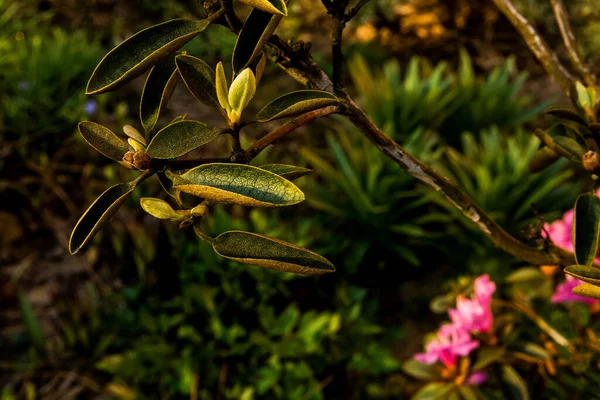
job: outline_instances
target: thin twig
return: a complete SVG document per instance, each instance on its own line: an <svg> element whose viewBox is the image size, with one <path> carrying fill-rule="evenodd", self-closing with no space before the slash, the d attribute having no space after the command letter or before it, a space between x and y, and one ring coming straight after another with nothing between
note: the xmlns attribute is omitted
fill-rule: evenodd
<svg viewBox="0 0 600 400"><path fill-rule="evenodd" d="M357 5L350 9L347 13L345 19L347 21L349 21L355 17L363 6L370 2L370 0L360 0L357 4Z"/></svg>
<svg viewBox="0 0 600 400"><path fill-rule="evenodd" d="M307 124L321 117L335 113L339 111L338 106L332 105L303 114L272 131L253 143L245 152L244 161L250 161L266 148L281 138L299 127Z"/></svg>
<svg viewBox="0 0 600 400"><path fill-rule="evenodd" d="M554 52L552 52L548 45L529 22L516 8L510 0L492 0L501 12L507 17L514 27L518 30L530 49L541 63L549 74L557 81L564 91L568 94L571 84L576 80L563 66Z"/></svg>
<svg viewBox="0 0 600 400"><path fill-rule="evenodd" d="M577 42L569 20L569 17L562 0L551 0L552 7L558 24L563 41L568 52L569 58L573 67L576 71L583 79L588 86L597 86L598 83L594 75L582 59L577 48Z"/></svg>

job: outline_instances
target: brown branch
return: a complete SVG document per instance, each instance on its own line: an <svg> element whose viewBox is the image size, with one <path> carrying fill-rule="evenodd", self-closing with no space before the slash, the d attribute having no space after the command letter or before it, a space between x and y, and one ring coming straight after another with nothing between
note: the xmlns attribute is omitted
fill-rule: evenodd
<svg viewBox="0 0 600 400"><path fill-rule="evenodd" d="M321 117L335 113L339 111L339 106L333 105L302 114L269 133L253 143L245 152L243 156L243 161L248 162L254 158L266 148L281 138L299 127L307 124ZM239 162L237 158L235 162Z"/></svg>
<svg viewBox="0 0 600 400"><path fill-rule="evenodd" d="M535 29L529 22L516 8L510 0L492 0L497 7L509 20L523 38L530 49L547 71L559 84L568 95L571 84L576 80L564 67L560 62L555 54Z"/></svg>
<svg viewBox="0 0 600 400"><path fill-rule="evenodd" d="M363 6L370 2L370 0L360 0L356 5L347 12L345 19L347 21L349 21L355 17Z"/></svg>
<svg viewBox="0 0 600 400"><path fill-rule="evenodd" d="M531 247L513 237L492 220L473 200L452 181L444 177L431 168L414 157L377 127L357 105L348 96L347 100L345 114L365 135L376 147L394 161L410 175L418 179L435 190L443 193L447 200L462 212L465 216L476 224L479 230L483 233L498 247L510 254L523 261L537 265L560 265L565 266L572 265L575 261L573 254L551 245L547 250Z"/></svg>
<svg viewBox="0 0 600 400"><path fill-rule="evenodd" d="M577 42L569 20L568 14L565 8L562 0L551 0L552 7L558 24L563 41L568 52L569 58L573 67L576 71L583 79L588 86L597 86L597 81L595 76L581 58L577 46Z"/></svg>

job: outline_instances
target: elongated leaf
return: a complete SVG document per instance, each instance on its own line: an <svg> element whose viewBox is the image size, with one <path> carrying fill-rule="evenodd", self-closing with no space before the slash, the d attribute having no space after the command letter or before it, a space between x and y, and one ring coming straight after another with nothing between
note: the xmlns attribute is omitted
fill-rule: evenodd
<svg viewBox="0 0 600 400"><path fill-rule="evenodd" d="M232 63L234 72L241 71L245 68L261 53L263 48L282 19L282 15L276 15L256 9L251 11L246 20L243 27L238 36L233 53L233 58Z"/></svg>
<svg viewBox="0 0 600 400"><path fill-rule="evenodd" d="M150 137L149 134L155 126L159 118L160 113L165 107L175 89L179 76L174 55L162 61L154 66L148 76L142 94L140 105L140 119L149 141Z"/></svg>
<svg viewBox="0 0 600 400"><path fill-rule="evenodd" d="M550 107L544 112L555 117L568 120L582 124L586 123L584 119L580 115L574 111L570 109L558 107Z"/></svg>
<svg viewBox="0 0 600 400"><path fill-rule="evenodd" d="M256 82L255 77L251 69L246 68L233 81L229 89L228 98L228 102L232 110L233 119L231 118L233 122L237 122L243 111L255 94L256 88Z"/></svg>
<svg viewBox="0 0 600 400"><path fill-rule="evenodd" d="M214 250L223 257L243 263L281 271L309 275L316 275L335 271L334 266L325 258L309 250L281 240L258 234L240 231L229 231L218 236L212 243Z"/></svg>
<svg viewBox="0 0 600 400"><path fill-rule="evenodd" d="M260 168L276 174L285 178L289 180L293 180L303 176L311 172L311 169L290 165L279 164L269 164L260 166Z"/></svg>
<svg viewBox="0 0 600 400"><path fill-rule="evenodd" d="M191 93L201 102L213 108L220 108L216 88L216 76L212 68L203 61L195 57L187 55L181 55L176 57L176 64L185 84Z"/></svg>
<svg viewBox="0 0 600 400"><path fill-rule="evenodd" d="M582 281L592 284L596 285L600 285L600 269L594 267L578 265L575 265L566 267L564 271L568 274Z"/></svg>
<svg viewBox="0 0 600 400"><path fill-rule="evenodd" d="M94 122L85 121L78 124L79 130L84 139L96 150L107 157L117 161L121 161L125 153L129 151L129 146L116 136L117 135L107 128Z"/></svg>
<svg viewBox="0 0 600 400"><path fill-rule="evenodd" d="M578 264L589 266L594 262L598 248L598 242L600 231L600 199L592 192L580 194L575 204L575 210L573 228L573 239L575 251L575 257Z"/></svg>
<svg viewBox="0 0 600 400"><path fill-rule="evenodd" d="M209 127L199 121L185 120L167 126L158 132L147 147L147 153L151 158L158 159L170 159L178 157L214 140L220 135L220 129Z"/></svg>
<svg viewBox="0 0 600 400"><path fill-rule="evenodd" d="M476 391L471 387L467 386L459 386L457 387L462 399L465 400L479 400L479 396L478 398Z"/></svg>
<svg viewBox="0 0 600 400"><path fill-rule="evenodd" d="M218 62L216 69L216 91L218 99L220 106L228 112L230 112L231 108L228 100L228 96L229 88L227 82L227 80L222 62Z"/></svg>
<svg viewBox="0 0 600 400"><path fill-rule="evenodd" d="M491 364L500 360L505 356L506 350L504 347L489 347L478 350L478 356L472 368L475 371L480 370L485 368Z"/></svg>
<svg viewBox="0 0 600 400"><path fill-rule="evenodd" d="M296 204L304 200L304 194L291 182L273 173L252 166L240 164L214 163L199 166L190 170L173 181L175 189L203 198L215 203L236 204L258 207L276 207Z"/></svg>
<svg viewBox="0 0 600 400"><path fill-rule="evenodd" d="M284 16L288 13L286 5L284 0L239 0L243 3L253 7L271 14L278 14Z"/></svg>
<svg viewBox="0 0 600 400"><path fill-rule="evenodd" d="M146 197L140 199L140 204L143 209L149 214L156 218L161 219L175 221L180 221L184 219L188 213L182 210L174 210L170 205L170 204L163 200L155 198L150 198Z"/></svg>
<svg viewBox="0 0 600 400"><path fill-rule="evenodd" d="M543 147L537 151L529 161L529 171L533 173L540 172L554 163L560 159L560 156L553 150L548 147Z"/></svg>
<svg viewBox="0 0 600 400"><path fill-rule="evenodd" d="M90 79L86 90L86 94L100 94L114 89L140 75L160 60L179 49L206 28L211 23L207 20L195 20L175 19L143 30L127 39L107 54L96 68Z"/></svg>
<svg viewBox="0 0 600 400"><path fill-rule="evenodd" d="M589 283L583 283L573 288L572 293L581 296L594 299L600 300L600 287L596 285Z"/></svg>
<svg viewBox="0 0 600 400"><path fill-rule="evenodd" d="M134 127L130 125L126 125L124 126L123 127L123 131L129 138L134 140L141 144L146 145L146 142L144 136Z"/></svg>
<svg viewBox="0 0 600 400"><path fill-rule="evenodd" d="M507 385L510 396L510 399L517 400L529 400L530 398L527 390L527 386L522 378L516 371L513 367L506 365L502 365L502 378L505 384Z"/></svg>
<svg viewBox="0 0 600 400"><path fill-rule="evenodd" d="M402 365L402 370L407 374L417 379L426 380L430 381L439 378L438 370L435 365L431 365L425 364L411 358Z"/></svg>
<svg viewBox="0 0 600 400"><path fill-rule="evenodd" d="M295 116L301 114L330 105L338 103L338 98L329 92L313 90L301 90L284 95L272 101L257 113L257 119L262 122L287 117Z"/></svg>
<svg viewBox="0 0 600 400"><path fill-rule="evenodd" d="M555 145L562 149L570 160L580 163L582 162L582 158L586 151L586 149L582 146L575 140L571 138L563 136L560 136L553 138Z"/></svg>
<svg viewBox="0 0 600 400"><path fill-rule="evenodd" d="M581 115L585 116L586 121L590 123L593 116L593 112L595 104L595 91L588 91L584 85L580 82L575 82L570 89L570 95L572 103Z"/></svg>
<svg viewBox="0 0 600 400"><path fill-rule="evenodd" d="M448 383L435 382L431 382L426 385L419 390L410 400L438 400L447 399L449 393L452 389L452 385Z"/></svg>
<svg viewBox="0 0 600 400"><path fill-rule="evenodd" d="M87 210L79 220L74 229L70 237L69 248L71 255L77 253L104 225L116 212L136 187L133 183L116 184L101 194Z"/></svg>

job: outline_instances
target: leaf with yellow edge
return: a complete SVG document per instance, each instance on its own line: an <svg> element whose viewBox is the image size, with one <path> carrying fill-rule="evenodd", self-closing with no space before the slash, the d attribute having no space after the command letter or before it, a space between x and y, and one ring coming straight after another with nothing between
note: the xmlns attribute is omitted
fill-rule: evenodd
<svg viewBox="0 0 600 400"><path fill-rule="evenodd" d="M132 182L114 185L101 194L86 211L77 223L71 235L69 243L69 251L73 254L77 253L104 225L118 210L135 188L135 184Z"/></svg>
<svg viewBox="0 0 600 400"><path fill-rule="evenodd" d="M336 104L340 101L336 96L328 92L315 90L301 90L286 94L272 101L257 113L257 120L263 122L286 117L291 117L321 108L327 106Z"/></svg>
<svg viewBox="0 0 600 400"><path fill-rule="evenodd" d="M140 204L142 208L149 214L158 219L168 220L173 221L180 221L186 218L189 212L182 210L175 210L165 201L160 199L154 198L145 197L140 199Z"/></svg>
<svg viewBox="0 0 600 400"><path fill-rule="evenodd" d="M288 13L287 7L284 0L240 0L240 2L248 5L256 9L264 11L271 14L278 14L284 16L286 16Z"/></svg>
<svg viewBox="0 0 600 400"><path fill-rule="evenodd" d="M114 89L137 77L147 70L156 63L179 49L201 32L211 23L207 20L197 20L175 19L144 29L127 39L107 54L101 61L94 71L87 85L86 94L100 94Z"/></svg>
<svg viewBox="0 0 600 400"><path fill-rule="evenodd" d="M313 171L313 170L306 168L296 166L292 165L278 164L268 164L260 166L260 168L276 174L284 178L289 180L293 180L301 177Z"/></svg>
<svg viewBox="0 0 600 400"><path fill-rule="evenodd" d="M217 128L209 127L201 122L190 120L184 120L169 125L158 132L147 147L147 154L154 159L170 159L178 157L191 151L216 139L219 135L221 131Z"/></svg>
<svg viewBox="0 0 600 400"><path fill-rule="evenodd" d="M136 128L131 125L126 125L124 126L123 127L123 131L129 138L134 140L141 144L146 145L146 142L144 137Z"/></svg>
<svg viewBox="0 0 600 400"><path fill-rule="evenodd" d="M281 271L309 275L317 275L335 271L335 267L325 258L309 250L281 240L258 234L240 231L230 231L221 234L211 242L215 252L223 257L243 263Z"/></svg>
<svg viewBox="0 0 600 400"><path fill-rule="evenodd" d="M301 190L292 183L276 174L253 166L243 164L213 163L196 167L181 175L170 174L169 177L173 180L174 188L186 193L200 197L214 203L237 204L256 207L276 207L293 205L303 201L305 197Z"/></svg>
<svg viewBox="0 0 600 400"><path fill-rule="evenodd" d="M116 161L121 161L123 157L129 150L129 146L118 137L109 129L99 124L89 121L79 122L78 128L82 136L92 147L105 156Z"/></svg>
<svg viewBox="0 0 600 400"><path fill-rule="evenodd" d="M573 265L565 268L564 272L582 281L596 285L600 285L600 269L593 267L589 266L577 265Z"/></svg>
<svg viewBox="0 0 600 400"><path fill-rule="evenodd" d="M589 283L583 283L573 288L572 293L583 297L595 299L600 301L600 287L596 285Z"/></svg>
<svg viewBox="0 0 600 400"><path fill-rule="evenodd" d="M189 55L181 55L176 57L176 63L181 76L188 89L194 96L198 100L206 105L215 108L220 108L216 88L216 77L215 73L210 66L200 59Z"/></svg>
<svg viewBox="0 0 600 400"><path fill-rule="evenodd" d="M222 108L229 112L231 109L228 99L228 94L229 90L227 80L222 62L218 62L216 69L216 91L219 103Z"/></svg>
<svg viewBox="0 0 600 400"><path fill-rule="evenodd" d="M247 17L242 29L239 34L234 48L233 55L232 64L234 72L243 70L246 67L250 66L250 64L262 51L265 45L283 17L280 15L274 15L254 8Z"/></svg>
<svg viewBox="0 0 600 400"><path fill-rule="evenodd" d="M577 264L591 266L593 263L597 253L600 234L600 200L593 191L579 195L576 201L574 209L574 216L572 233L575 257Z"/></svg>

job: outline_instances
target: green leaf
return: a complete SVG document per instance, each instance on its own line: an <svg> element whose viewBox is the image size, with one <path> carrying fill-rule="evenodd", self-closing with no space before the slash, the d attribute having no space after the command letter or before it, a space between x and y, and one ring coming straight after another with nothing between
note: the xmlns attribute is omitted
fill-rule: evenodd
<svg viewBox="0 0 600 400"><path fill-rule="evenodd" d="M582 146L575 140L571 138L563 136L558 136L553 138L553 143L561 149L566 153L567 157L573 161L580 163L582 162L582 158L586 151L586 149Z"/></svg>
<svg viewBox="0 0 600 400"><path fill-rule="evenodd" d="M213 240L212 244L215 252L223 257L237 261L244 264L253 265L281 271L309 275L315 275L335 271L334 266L325 258L309 250L281 240L258 234L240 231L230 231L222 234Z"/></svg>
<svg viewBox="0 0 600 400"><path fill-rule="evenodd" d="M546 349L536 344L531 342L526 342L523 346L522 350L527 354L545 361L550 360L551 360L551 356Z"/></svg>
<svg viewBox="0 0 600 400"><path fill-rule="evenodd" d="M593 122L594 117L595 97L595 91L588 91L587 89L581 82L577 81L572 85L570 89L570 93L571 101L581 116L583 116L586 122Z"/></svg>
<svg viewBox="0 0 600 400"><path fill-rule="evenodd" d="M295 116L301 114L327 106L339 103L338 98L329 92L313 90L302 90L286 94L272 101L257 113L257 120L263 122L281 118Z"/></svg>
<svg viewBox="0 0 600 400"><path fill-rule="evenodd" d="M414 400L439 400L445 399L448 394L452 388L452 385L450 384L438 382L431 382L420 389L411 399Z"/></svg>
<svg viewBox="0 0 600 400"><path fill-rule="evenodd" d="M580 195L576 200L573 227L573 242L577 264L589 266L593 264L598 248L598 242L600 231L600 199L592 192L588 192Z"/></svg>
<svg viewBox="0 0 600 400"><path fill-rule="evenodd" d="M436 366L432 364L432 365L425 364L411 358L402 365L402 369L406 374L411 376L417 379L426 380L434 380L439 378L439 374L437 372Z"/></svg>
<svg viewBox="0 0 600 400"><path fill-rule="evenodd" d="M256 89L256 82L254 74L250 68L246 68L235 78L230 87L228 95L228 102L231 108L230 119L233 122L238 122L240 119L243 111L254 96Z"/></svg>
<svg viewBox="0 0 600 400"><path fill-rule="evenodd" d="M212 68L203 61L195 57L187 55L181 55L176 57L176 63L181 76L185 84L194 97L204 104L217 109L220 107L216 90L216 76Z"/></svg>
<svg viewBox="0 0 600 400"><path fill-rule="evenodd" d="M504 347L487 347L481 349L477 352L478 356L472 368L475 371L481 370L485 368L491 364L500 360L505 356L506 350Z"/></svg>
<svg viewBox="0 0 600 400"><path fill-rule="evenodd" d="M276 15L256 9L251 11L246 20L243 27L238 36L233 53L233 58L232 62L234 73L240 71L249 66L252 61L261 53L265 45L283 17L280 15Z"/></svg>
<svg viewBox="0 0 600 400"><path fill-rule="evenodd" d="M582 281L592 284L596 285L600 285L600 269L590 266L576 265L565 267L564 272Z"/></svg>
<svg viewBox="0 0 600 400"><path fill-rule="evenodd" d="M77 253L104 225L116 212L133 191L135 188L135 183L130 183L118 184L111 187L101 194L87 210L79 220L76 225L71 235L69 243L69 249L72 255Z"/></svg>
<svg viewBox="0 0 600 400"><path fill-rule="evenodd" d="M581 124L586 124L585 120L577 113L571 109L564 108L558 107L550 107L544 112L560 119L572 121Z"/></svg>
<svg viewBox="0 0 600 400"><path fill-rule="evenodd" d="M176 51L205 29L211 23L207 20L196 20L174 19L143 30L127 39L107 54L101 61L94 71L88 83L86 91L87 94L98 94L110 91L135 78L143 73L160 60Z"/></svg>
<svg viewBox="0 0 600 400"><path fill-rule="evenodd" d="M140 204L143 209L149 214L156 218L161 219L175 221L180 221L186 218L188 212L181 210L175 210L165 201L160 199L147 197L140 199Z"/></svg>
<svg viewBox="0 0 600 400"><path fill-rule="evenodd" d="M260 166L261 169L274 173L284 178L289 180L293 180L301 177L313 171L313 170L306 168L291 165L279 164L269 164Z"/></svg>
<svg viewBox="0 0 600 400"><path fill-rule="evenodd" d="M583 283L573 288L572 293L581 296L594 299L600 300L600 287L596 285L589 283Z"/></svg>
<svg viewBox="0 0 600 400"><path fill-rule="evenodd" d="M523 379L516 371L513 367L506 365L502 365L502 379L506 384L510 395L510 399L519 400L529 400L530 398L527 390L527 386Z"/></svg>
<svg viewBox="0 0 600 400"><path fill-rule="evenodd" d="M531 173L536 173L540 172L554 163L560 159L560 157L555 151L548 147L543 147L537 151L529 161L529 169Z"/></svg>
<svg viewBox="0 0 600 400"><path fill-rule="evenodd" d="M511 283L517 283L521 282L542 280L546 279L544 275L539 268L533 267L525 267L517 270L508 275L505 280Z"/></svg>
<svg viewBox="0 0 600 400"><path fill-rule="evenodd" d="M167 126L158 132L147 147L147 154L154 159L170 159L178 157L191 151L216 139L220 133L220 129L209 127L200 122L191 120L184 120Z"/></svg>
<svg viewBox="0 0 600 400"><path fill-rule="evenodd" d="M229 90L227 80L222 62L218 62L216 69L216 91L218 99L220 106L224 109L229 113L231 109L228 99L228 94Z"/></svg>
<svg viewBox="0 0 600 400"><path fill-rule="evenodd" d="M178 72L174 57L169 57L155 65L150 72L145 83L140 104L140 120L146 132L146 136L150 139L150 133L154 128L159 118L160 113L166 106L173 93L180 75Z"/></svg>
<svg viewBox="0 0 600 400"><path fill-rule="evenodd" d="M284 0L240 0L240 2L248 5L255 8L266 12L272 14L278 14L284 16L288 13L286 4L285 4Z"/></svg>
<svg viewBox="0 0 600 400"><path fill-rule="evenodd" d="M78 124L79 131L85 140L96 150L107 157L116 161L121 161L123 157L129 150L129 146L116 136L117 135L107 128L99 124L89 121L85 121Z"/></svg>
<svg viewBox="0 0 600 400"><path fill-rule="evenodd" d="M468 386L457 386L458 390L463 400L478 400L479 398L473 388Z"/></svg>
<svg viewBox="0 0 600 400"><path fill-rule="evenodd" d="M124 126L123 127L123 131L129 138L134 140L141 144L146 145L146 141L143 135L134 127L130 125L126 125Z"/></svg>
<svg viewBox="0 0 600 400"><path fill-rule="evenodd" d="M215 163L200 166L192 169L180 176L175 175L173 182L175 189L203 198L213 203L238 204L257 207L276 207L296 204L304 200L304 194L291 182L273 173L252 166L241 164Z"/></svg>

